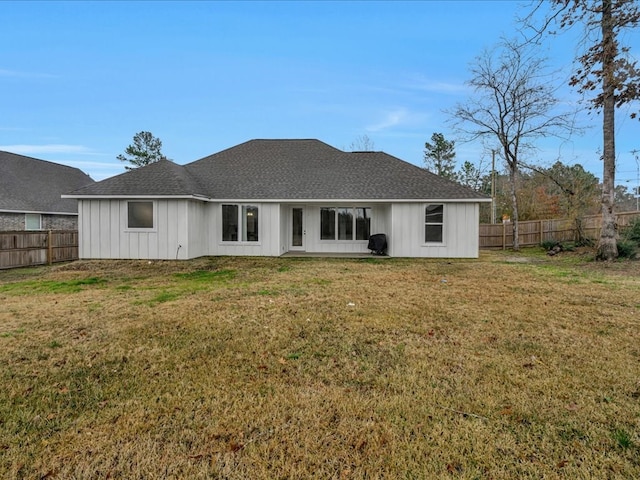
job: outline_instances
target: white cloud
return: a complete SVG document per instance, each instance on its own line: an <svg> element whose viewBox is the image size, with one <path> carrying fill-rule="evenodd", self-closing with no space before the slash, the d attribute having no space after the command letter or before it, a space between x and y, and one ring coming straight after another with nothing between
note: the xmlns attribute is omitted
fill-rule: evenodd
<svg viewBox="0 0 640 480"><path fill-rule="evenodd" d="M405 118L407 117L407 113L406 109L398 109L387 113L383 119L377 123L366 127L366 130L373 132L377 132L386 129L396 126L402 123Z"/></svg>
<svg viewBox="0 0 640 480"><path fill-rule="evenodd" d="M57 76L55 75L43 73L18 71L5 69L0 69L0 77L21 78L56 78Z"/></svg>
<svg viewBox="0 0 640 480"><path fill-rule="evenodd" d="M441 94L455 95L465 93L469 91L469 87L461 82L448 82L432 80L421 75L415 75L405 81L403 86L407 89Z"/></svg>
<svg viewBox="0 0 640 480"><path fill-rule="evenodd" d="M4 69L0 69L0 76L3 77L16 77L20 76L19 72Z"/></svg>
<svg viewBox="0 0 640 480"><path fill-rule="evenodd" d="M415 85L415 89L437 93L451 94L455 94L462 93L468 91L468 87L466 85L458 83L436 82L424 82L424 83Z"/></svg>
<svg viewBox="0 0 640 480"><path fill-rule="evenodd" d="M94 153L90 149L84 146L80 145L54 144L36 145L17 144L15 145L0 145L0 150L26 155L37 154L81 154L85 155Z"/></svg>
<svg viewBox="0 0 640 480"><path fill-rule="evenodd" d="M424 113L417 113L411 112L405 108L399 108L386 112L381 120L376 123L366 126L365 129L370 132L379 132L399 126L414 126L419 125L425 121L428 115Z"/></svg>

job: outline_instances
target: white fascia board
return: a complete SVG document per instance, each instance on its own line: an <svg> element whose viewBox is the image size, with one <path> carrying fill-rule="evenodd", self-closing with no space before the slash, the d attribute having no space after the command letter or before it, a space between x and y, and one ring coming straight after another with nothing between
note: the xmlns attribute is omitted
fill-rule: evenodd
<svg viewBox="0 0 640 480"><path fill-rule="evenodd" d="M177 195L173 196L169 195L83 195L63 194L60 198L64 198L88 200L133 199L183 199L203 201L215 201L208 197L197 195Z"/></svg>
<svg viewBox="0 0 640 480"><path fill-rule="evenodd" d="M219 203L272 203L295 204L328 204L343 203L347 204L360 203L379 204L402 203L490 203L492 198L466 199L438 199L433 199L209 199L209 201Z"/></svg>
<svg viewBox="0 0 640 480"><path fill-rule="evenodd" d="M443 199L435 198L413 199L317 199L310 198L306 199L267 199L245 198L212 198L204 196L194 195L179 195L175 196L161 195L77 195L67 194L61 196L62 198L83 199L149 199L189 199L217 203L272 203L305 204L366 203L377 204L406 203L490 203L492 198L462 199Z"/></svg>

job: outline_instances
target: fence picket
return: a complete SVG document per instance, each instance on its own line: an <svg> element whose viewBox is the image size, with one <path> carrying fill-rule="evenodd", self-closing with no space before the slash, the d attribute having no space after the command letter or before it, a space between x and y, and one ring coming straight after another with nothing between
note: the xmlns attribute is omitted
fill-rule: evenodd
<svg viewBox="0 0 640 480"><path fill-rule="evenodd" d="M4 269L37 265L51 264L57 262L69 261L78 259L78 232L74 230L70 231L18 231L0 232L0 269Z"/></svg>
<svg viewBox="0 0 640 480"><path fill-rule="evenodd" d="M561 242L577 240L577 229L570 219L550 219L546 220L523 221L519 222L519 238L521 246L539 245L544 241L551 240ZM479 235L479 244L481 249L506 248L513 246L513 235L511 224L480 224ZM592 239L597 239L600 233L601 221L601 215L582 217L582 230L585 237ZM640 217L640 211L635 212L625 212L617 214L618 230L623 229L630 224L632 219Z"/></svg>

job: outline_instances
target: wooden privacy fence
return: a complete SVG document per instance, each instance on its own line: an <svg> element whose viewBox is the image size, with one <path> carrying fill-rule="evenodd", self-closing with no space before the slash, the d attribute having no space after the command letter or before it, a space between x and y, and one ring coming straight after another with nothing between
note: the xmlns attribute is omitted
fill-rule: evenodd
<svg viewBox="0 0 640 480"><path fill-rule="evenodd" d="M74 230L58 230L54 231L22 231L0 232L0 269L49 264L78 259L78 232ZM545 241L575 241L578 236L575 223L568 219L551 219L519 222L519 238L521 246L538 245ZM513 231L511 222L502 224L479 224L479 244L481 249L513 247ZM601 215L583 217L581 225L584 238L597 239L600 233ZM617 213L618 230L622 231L635 218L640 217L640 211Z"/></svg>
<svg viewBox="0 0 640 480"><path fill-rule="evenodd" d="M78 232L74 230L54 231L22 231L0 232L0 269L30 266L35 265L51 264L56 262L69 261L78 259Z"/></svg>
<svg viewBox="0 0 640 480"><path fill-rule="evenodd" d="M523 221L519 222L519 241L521 246L538 245L546 241L554 241L561 242L578 240L578 234L575 222L569 219L552 219L546 220ZM480 224L479 234L480 248L488 249L493 248L505 248L513 246L513 226L511 222L500 224ZM582 235L587 238L596 239L600 236L601 220L601 215L583 217L581 223ZM631 220L640 216L640 212L625 212L617 214L618 231L621 231L630 224Z"/></svg>

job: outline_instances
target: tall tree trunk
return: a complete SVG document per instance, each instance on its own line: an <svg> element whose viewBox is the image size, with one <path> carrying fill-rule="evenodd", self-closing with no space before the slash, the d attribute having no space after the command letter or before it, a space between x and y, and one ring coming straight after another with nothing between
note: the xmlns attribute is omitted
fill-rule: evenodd
<svg viewBox="0 0 640 480"><path fill-rule="evenodd" d="M509 169L511 188L511 193L513 209L513 216L512 220L513 230L513 250L518 251L519 249L519 221L518 223L519 214L517 198L517 184L518 168L516 163L514 163L509 165Z"/></svg>
<svg viewBox="0 0 640 480"><path fill-rule="evenodd" d="M604 95L603 104L603 175L602 198L602 223L601 232L598 244L596 258L608 261L613 260L618 257L617 244L617 234L616 217L614 211L615 165L615 85L614 80L616 48L613 28L612 13L612 0L602 0L602 47L603 91Z"/></svg>

